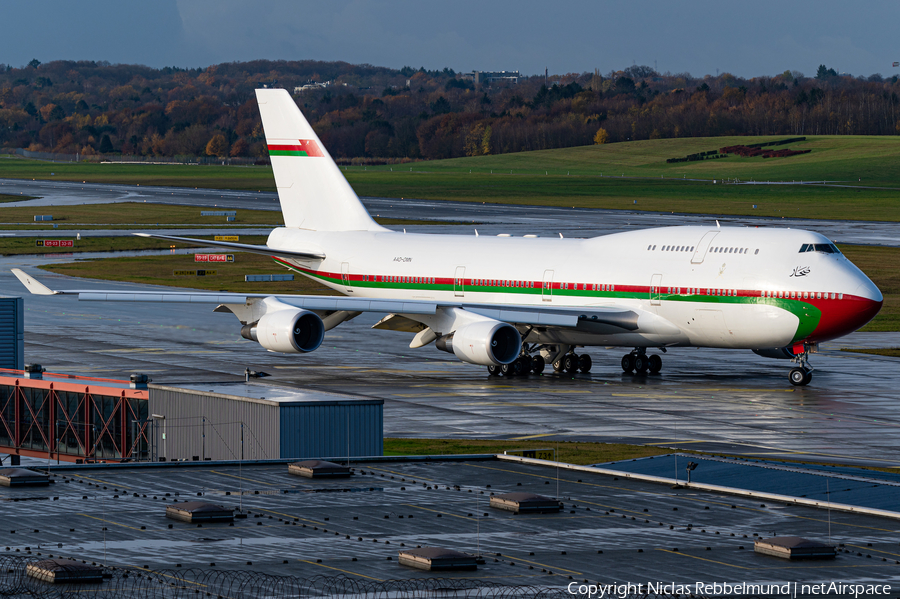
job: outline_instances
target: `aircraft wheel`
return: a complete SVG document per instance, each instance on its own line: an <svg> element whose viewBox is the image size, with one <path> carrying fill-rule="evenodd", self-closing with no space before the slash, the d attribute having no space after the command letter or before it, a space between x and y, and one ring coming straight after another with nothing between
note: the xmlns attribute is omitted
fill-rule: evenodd
<svg viewBox="0 0 900 599"><path fill-rule="evenodd" d="M567 354L563 359L563 366L566 373L574 373L578 370L579 360L578 356L574 354Z"/></svg>
<svg viewBox="0 0 900 599"><path fill-rule="evenodd" d="M589 373L591 369L592 365L592 360L589 354L584 354L578 357L578 366L579 370L583 373Z"/></svg>
<svg viewBox="0 0 900 599"><path fill-rule="evenodd" d="M790 370L789 379L792 385L797 386L806 386L811 380L811 372L810 372L803 368L798 367Z"/></svg>
<svg viewBox="0 0 900 599"><path fill-rule="evenodd" d="M536 374L542 373L544 369L546 364L544 358L540 355L532 357L532 371Z"/></svg>
<svg viewBox="0 0 900 599"><path fill-rule="evenodd" d="M662 367L662 361L659 355L654 354L648 357L648 365L650 373L659 373Z"/></svg>
<svg viewBox="0 0 900 599"><path fill-rule="evenodd" d="M627 354L622 357L621 363L621 367L625 373L631 373L634 369L634 358L631 354Z"/></svg>
<svg viewBox="0 0 900 599"><path fill-rule="evenodd" d="M501 367L496 365L491 365L487 367L488 372L490 376L499 376L501 373Z"/></svg>
<svg viewBox="0 0 900 599"><path fill-rule="evenodd" d="M502 375L509 376L514 376L514 374L512 368L512 364L504 364L499 366L500 372Z"/></svg>
<svg viewBox="0 0 900 599"><path fill-rule="evenodd" d="M649 367L648 360L648 356L639 354L635 356L633 360L635 372L641 374L645 374Z"/></svg>

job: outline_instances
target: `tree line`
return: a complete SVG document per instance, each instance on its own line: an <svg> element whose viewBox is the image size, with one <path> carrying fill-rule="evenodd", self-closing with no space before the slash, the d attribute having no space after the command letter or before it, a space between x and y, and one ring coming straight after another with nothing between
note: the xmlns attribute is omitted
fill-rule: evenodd
<svg viewBox="0 0 900 599"><path fill-rule="evenodd" d="M287 88L293 95L332 155L343 160L394 161L494 154L643 139L732 135L895 135L900 133L899 78L850 76L821 65L812 78L795 71L747 79L728 75L693 77L688 73L659 73L643 65L618 71L523 77L516 83L498 82L476 86L471 78L447 68L433 71L408 67L399 69L334 62L302 61L260 61L220 64L201 69L161 68L88 61L56 61L43 64L36 60L20 68L0 65L0 146L63 153L163 156L224 156L268 158L253 90L263 86Z"/></svg>

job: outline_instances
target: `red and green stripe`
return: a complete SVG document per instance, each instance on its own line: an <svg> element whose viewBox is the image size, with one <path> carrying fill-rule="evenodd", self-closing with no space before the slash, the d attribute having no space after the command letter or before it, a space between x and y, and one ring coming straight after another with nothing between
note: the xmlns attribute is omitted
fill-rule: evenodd
<svg viewBox="0 0 900 599"><path fill-rule="evenodd" d="M298 140L297 144L268 144L269 156L285 156L308 157L323 157L324 155L318 144L313 140Z"/></svg>

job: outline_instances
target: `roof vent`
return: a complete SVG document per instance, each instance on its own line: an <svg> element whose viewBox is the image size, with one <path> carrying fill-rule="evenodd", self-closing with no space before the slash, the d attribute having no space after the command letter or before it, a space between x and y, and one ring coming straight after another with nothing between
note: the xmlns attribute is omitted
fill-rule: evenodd
<svg viewBox="0 0 900 599"><path fill-rule="evenodd" d="M294 463L289 465L289 473L308 478L342 478L351 476L351 471L349 467L329 461L319 460L307 460Z"/></svg>
<svg viewBox="0 0 900 599"><path fill-rule="evenodd" d="M166 517L191 523L216 522L233 522L234 518L234 513L232 509L228 509L220 505L204 502L193 501L176 503L167 506L166 511Z"/></svg>
<svg viewBox="0 0 900 599"><path fill-rule="evenodd" d="M422 547L420 548L410 549L399 552L399 564L427 571L450 570L477 570L477 558L472 555L448 549L436 547Z"/></svg>
<svg viewBox="0 0 900 599"><path fill-rule="evenodd" d="M49 478L47 475L27 469L13 468L7 468L5 469L0 469L0 486L12 487L29 486L49 486Z"/></svg>
<svg viewBox="0 0 900 599"><path fill-rule="evenodd" d="M51 583L76 583L99 582L103 581L103 568L71 560L59 558L60 559L49 559L27 564L26 574L31 577Z"/></svg>
<svg viewBox="0 0 900 599"><path fill-rule="evenodd" d="M754 541L754 552L789 559L828 559L837 557L834 546L794 536L774 537Z"/></svg>
<svg viewBox="0 0 900 599"><path fill-rule="evenodd" d="M135 389L147 389L148 384L151 380L149 376L145 374L137 373L132 373L130 376L130 388Z"/></svg>
<svg viewBox="0 0 900 599"><path fill-rule="evenodd" d="M34 379L42 379L45 369L39 364L26 364L24 370L24 374L25 378Z"/></svg>
<svg viewBox="0 0 900 599"><path fill-rule="evenodd" d="M524 492L513 492L490 497L490 507L517 513L548 513L559 512L561 508L561 503L555 499L537 494Z"/></svg>

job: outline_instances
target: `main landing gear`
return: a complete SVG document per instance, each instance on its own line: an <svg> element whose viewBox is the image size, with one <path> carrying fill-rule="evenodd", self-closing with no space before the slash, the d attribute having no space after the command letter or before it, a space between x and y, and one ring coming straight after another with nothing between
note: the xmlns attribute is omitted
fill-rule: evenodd
<svg viewBox="0 0 900 599"><path fill-rule="evenodd" d="M508 365L494 366L487 366L488 373L493 376L501 375L510 376L523 376L530 373L539 374L543 372L547 364L547 359L540 353L546 346L532 346L523 346L523 354L517 359ZM565 372L571 374L578 372L586 373L590 372L592 365L592 359L588 354L576 355L572 349L560 356L559 351L565 351L565 347L551 346L550 359L556 358L553 364L554 372L559 373Z"/></svg>
<svg viewBox="0 0 900 599"><path fill-rule="evenodd" d="M497 366L493 365L487 367L489 375L493 376L502 375L513 377L514 376L523 376L530 373L539 374L543 371L546 365L544 359L540 355L532 356L524 354L509 364Z"/></svg>
<svg viewBox="0 0 900 599"><path fill-rule="evenodd" d="M800 365L790 370L789 375L789 379L792 385L797 386L806 386L811 382L813 369L808 361L809 353L809 347L805 346L803 353L796 355L792 360Z"/></svg>
<svg viewBox="0 0 900 599"><path fill-rule="evenodd" d="M660 356L655 354L648 356L646 353L646 348L635 348L632 352L623 356L621 363L622 368L625 373L629 373L646 374L648 371L653 374L660 372L662 365L662 361Z"/></svg>
<svg viewBox="0 0 900 599"><path fill-rule="evenodd" d="M589 373L592 366L592 360L589 354L578 355L573 352L564 355L554 362L554 371L558 373L565 372L569 374L573 374L579 371L583 373Z"/></svg>

